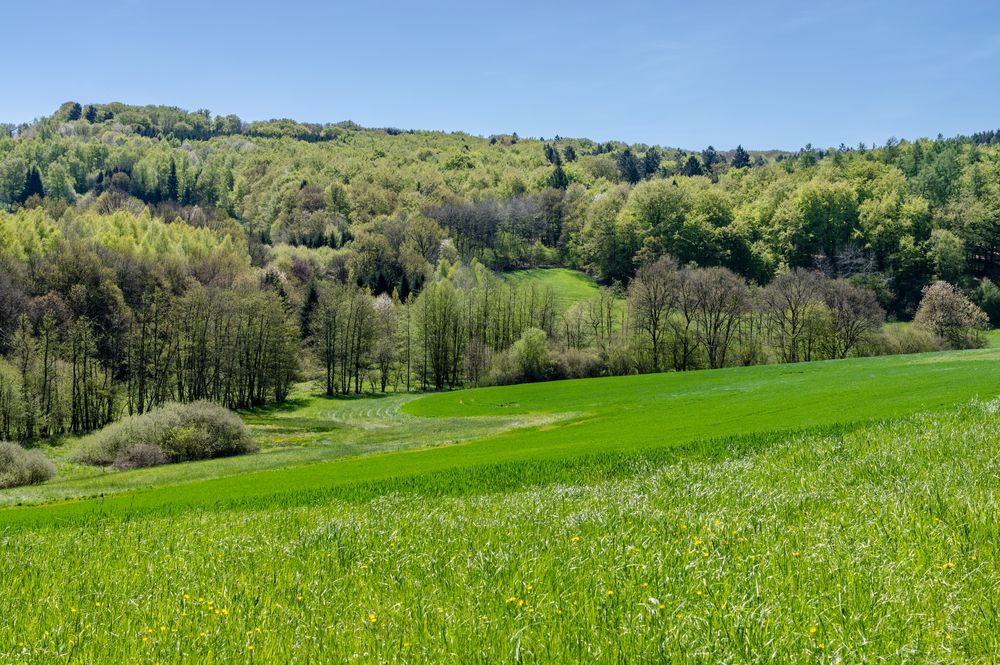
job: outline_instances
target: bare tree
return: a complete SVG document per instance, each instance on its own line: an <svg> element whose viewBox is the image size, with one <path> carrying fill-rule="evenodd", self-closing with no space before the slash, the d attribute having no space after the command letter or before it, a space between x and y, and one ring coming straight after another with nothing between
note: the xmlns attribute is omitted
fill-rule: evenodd
<svg viewBox="0 0 1000 665"><path fill-rule="evenodd" d="M672 352L674 369L678 371L685 371L690 369L701 341L696 332L695 321L699 303L693 271L689 269L678 271L674 286L672 303L674 312L668 320L672 335Z"/></svg>
<svg viewBox="0 0 1000 665"><path fill-rule="evenodd" d="M385 393L391 374L392 366L396 362L398 347L396 313L396 306L392 298L383 293L376 298L374 303L375 319L375 331L377 339L375 346L375 358L379 371L380 391Z"/></svg>
<svg viewBox="0 0 1000 665"><path fill-rule="evenodd" d="M828 309L829 329L826 338L826 347L830 356L836 358L846 358L863 340L882 326L885 318L885 313L872 292L842 279L828 281L823 290L823 299Z"/></svg>
<svg viewBox="0 0 1000 665"><path fill-rule="evenodd" d="M711 369L725 366L728 353L733 343L741 317L749 308L749 290L744 280L728 269L719 267L698 269L691 272L692 287L695 301L694 314L695 331L699 341L704 345Z"/></svg>
<svg viewBox="0 0 1000 665"><path fill-rule="evenodd" d="M629 287L629 302L633 312L633 321L635 326L648 340L650 346L652 371L656 372L660 370L660 354L664 333L670 319L671 310L674 299L673 292L678 274L676 263L668 257L662 257L656 261L640 267Z"/></svg>
<svg viewBox="0 0 1000 665"><path fill-rule="evenodd" d="M821 298L824 279L821 273L797 268L777 276L761 293L761 303L765 312L772 343L778 352L782 362L798 362L806 359L810 356L812 328L817 306L822 304Z"/></svg>

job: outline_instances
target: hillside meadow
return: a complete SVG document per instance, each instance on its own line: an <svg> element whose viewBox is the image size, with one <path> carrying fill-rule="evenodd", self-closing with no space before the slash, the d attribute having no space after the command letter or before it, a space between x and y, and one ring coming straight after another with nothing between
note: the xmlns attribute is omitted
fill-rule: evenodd
<svg viewBox="0 0 1000 665"><path fill-rule="evenodd" d="M260 455L85 477L69 466L49 485L0 493L45 504L0 509L0 576L19 583L1 587L0 661L272 662L564 662L568 661L769 662L868 660L988 661L996 649L998 499L995 494L1000 352L990 350L525 385L413 397L329 399L298 392L288 405L245 413L263 448Z"/></svg>

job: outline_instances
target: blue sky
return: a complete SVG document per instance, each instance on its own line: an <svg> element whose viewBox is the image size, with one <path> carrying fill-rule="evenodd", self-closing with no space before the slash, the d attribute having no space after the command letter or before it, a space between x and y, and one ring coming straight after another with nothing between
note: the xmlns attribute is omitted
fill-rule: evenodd
<svg viewBox="0 0 1000 665"><path fill-rule="evenodd" d="M64 100L168 104L255 119L286 117L323 123L351 119L364 125L466 131L480 135L516 131L523 136L580 136L687 147L799 148L808 142L821 146L962 133L1000 127L1000 3L898 1L782 2L519 2L267 2L105 0L98 2L15 2L0 14L0 61L6 64L0 101L0 121L19 122L50 113Z"/></svg>

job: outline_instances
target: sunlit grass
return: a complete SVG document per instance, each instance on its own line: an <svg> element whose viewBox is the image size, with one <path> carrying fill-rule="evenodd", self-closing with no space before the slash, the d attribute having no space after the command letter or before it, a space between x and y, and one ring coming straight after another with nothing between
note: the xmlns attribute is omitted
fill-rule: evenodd
<svg viewBox="0 0 1000 665"><path fill-rule="evenodd" d="M782 661L990 661L1000 647L996 621L1000 497L995 493L997 403L979 402L942 413L817 434L721 445L718 455L686 457L667 463L637 463L630 477L593 484L562 483L506 492L440 498L393 494L359 502L334 500L311 507L246 509L94 523L0 535L0 577L19 582L0 586L0 660L104 662L152 661L375 662Z"/></svg>

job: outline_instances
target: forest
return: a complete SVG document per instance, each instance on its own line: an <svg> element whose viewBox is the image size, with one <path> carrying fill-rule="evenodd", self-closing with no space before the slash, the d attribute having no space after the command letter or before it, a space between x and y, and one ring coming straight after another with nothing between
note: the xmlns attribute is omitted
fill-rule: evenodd
<svg viewBox="0 0 1000 665"><path fill-rule="evenodd" d="M284 400L298 379L317 378L328 394L418 390L907 352L979 344L981 331L1000 318L1000 133L982 134L797 151L695 150L553 137L549 139L361 127L351 122L319 125L280 120L255 122L174 108L67 102L50 117L0 128L0 437L23 441L91 430L168 402L214 401L235 410ZM553 290L504 280L505 271L529 266L584 270L602 285L597 295L564 308Z"/></svg>

